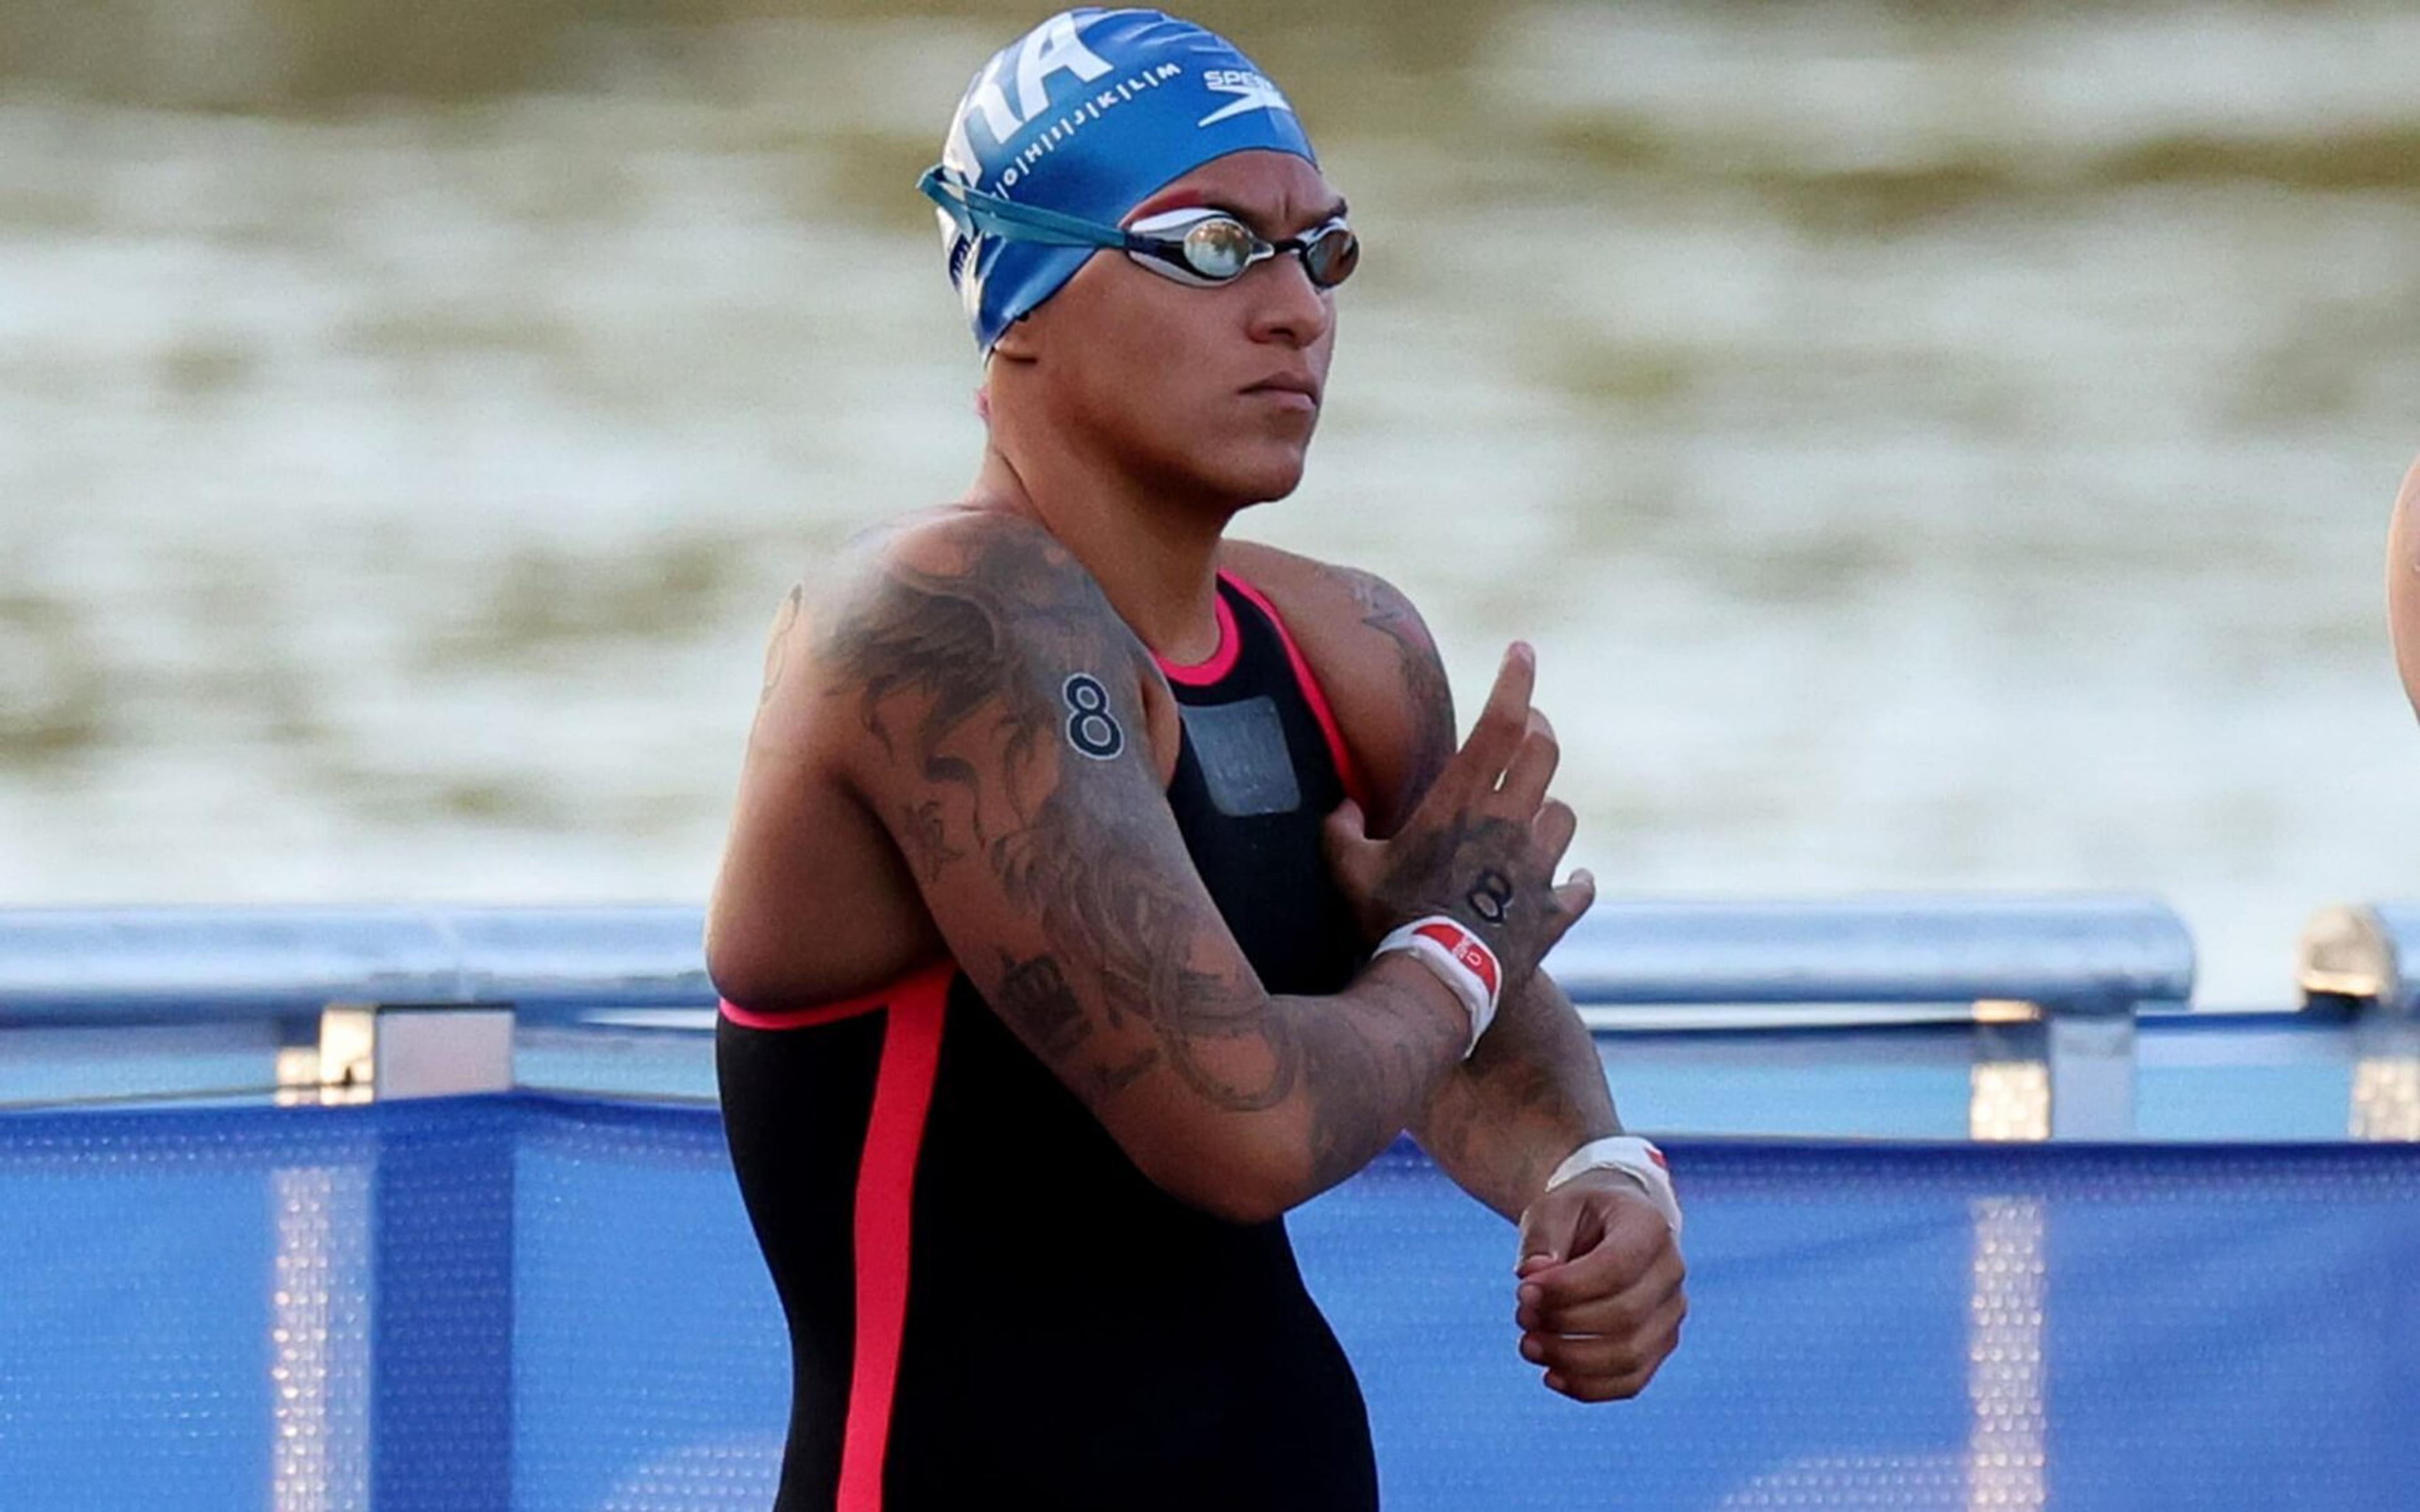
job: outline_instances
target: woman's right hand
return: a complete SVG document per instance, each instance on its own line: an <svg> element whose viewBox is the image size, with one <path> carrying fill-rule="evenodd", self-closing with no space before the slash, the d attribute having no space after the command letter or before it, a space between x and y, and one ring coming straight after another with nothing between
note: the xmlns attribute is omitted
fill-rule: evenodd
<svg viewBox="0 0 2420 1512"><path fill-rule="evenodd" d="M1372 943L1397 926L1430 915L1446 914L1474 930L1495 952L1503 974L1501 992L1508 998L1595 898L1594 878L1581 870L1558 887L1553 876L1575 834L1576 818L1568 805L1546 795L1560 756L1550 724L1529 704L1535 679L1535 652L1517 640L1509 648L1485 704L1469 734L1398 832L1383 841L1367 836L1362 812L1349 800L1328 818L1326 835L1331 867Z"/></svg>

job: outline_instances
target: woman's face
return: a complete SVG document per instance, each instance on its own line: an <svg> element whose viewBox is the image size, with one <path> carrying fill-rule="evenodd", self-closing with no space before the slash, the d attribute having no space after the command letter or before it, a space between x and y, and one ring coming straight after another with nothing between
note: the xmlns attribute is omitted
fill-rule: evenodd
<svg viewBox="0 0 2420 1512"><path fill-rule="evenodd" d="M1298 255L1264 259L1227 285L1199 287L1161 275L1117 253L1093 256L1055 296L1001 337L995 355L1029 367L1018 387L1036 389L1052 424L1077 427L1085 441L1140 478L1243 504L1284 497L1298 484L1325 395L1335 330L1334 292L1314 286ZM1164 211L1202 205L1231 211L1267 241L1292 238L1341 216L1343 203L1313 164L1291 154L1257 149L1220 157L1164 187L1130 211L1125 224Z"/></svg>

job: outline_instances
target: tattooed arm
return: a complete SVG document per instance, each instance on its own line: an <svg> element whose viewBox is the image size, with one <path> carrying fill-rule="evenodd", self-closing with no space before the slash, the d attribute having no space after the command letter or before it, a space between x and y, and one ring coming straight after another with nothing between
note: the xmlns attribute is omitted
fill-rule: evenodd
<svg viewBox="0 0 2420 1512"><path fill-rule="evenodd" d="M947 949L1009 1026L1089 1107L1146 1175L1182 1199L1241 1221L1271 1217L1358 1170L1425 1105L1465 1048L1468 1023L1452 995L1415 960L1386 956L1334 997L1309 999L1267 994L1225 926L1187 854L1151 756L1149 697L1167 698L1146 654L1083 570L1040 527L1008 516L967 513L901 533L869 557L816 641L812 690L819 713L855 726L843 770L862 804L889 828ZM1540 758L1526 733L1528 661L1514 656L1469 746L1444 764L1436 786L1452 795L1416 832L1385 880L1399 908L1451 913L1487 870L1509 877L1518 903L1509 926L1476 921L1516 983L1588 901L1585 888L1550 883L1563 845L1531 827L1545 800Z"/></svg>
<svg viewBox="0 0 2420 1512"><path fill-rule="evenodd" d="M1546 1387L1579 1401L1601 1402L1637 1396L1675 1349L1687 1306L1684 1262L1663 1216L1629 1179L1612 1171L1587 1171L1546 1192L1545 1178L1580 1143L1620 1130L1592 1041L1563 994L1541 971L1506 1006L1470 1060L1445 1075L1410 1126L1438 1162L1464 1188L1519 1226L1515 1315L1521 1356L1543 1370ZM1435 650L1414 609L1393 588L1372 577L1321 568L1329 582L1349 584L1355 603L1316 616L1335 637L1357 633L1359 647L1330 639L1331 665L1351 674L1330 685L1364 765L1380 834L1423 815L1442 768L1433 753L1450 744L1453 714ZM1336 857L1349 893L1365 898L1384 888L1373 876L1372 841ZM1397 676L1366 675L1368 668L1391 662ZM1532 713L1533 732L1552 745L1542 717Z"/></svg>
<svg viewBox="0 0 2420 1512"><path fill-rule="evenodd" d="M1507 1218L1517 1221L1559 1162L1585 1141L1621 1131L1590 1035L1563 992L1542 969L1521 993L1507 996L1495 1025L1468 1060L1450 1070L1409 1126L1416 1138L1464 1190ZM1326 571L1351 591L1358 628L1383 638L1394 678L1379 678L1388 724L1359 747L1373 784L1372 834L1391 836L1419 805L1453 750L1455 723L1450 690L1433 640L1416 609L1399 590L1373 574L1331 567Z"/></svg>
<svg viewBox="0 0 2420 1512"><path fill-rule="evenodd" d="M1443 1077L1428 1103L1408 1126L1416 1138L1465 1191L1509 1220L1518 1222L1559 1161L1589 1140L1622 1132L1592 1040L1563 990L1541 970L1522 995L1504 1004L1496 1024L1468 1061Z"/></svg>

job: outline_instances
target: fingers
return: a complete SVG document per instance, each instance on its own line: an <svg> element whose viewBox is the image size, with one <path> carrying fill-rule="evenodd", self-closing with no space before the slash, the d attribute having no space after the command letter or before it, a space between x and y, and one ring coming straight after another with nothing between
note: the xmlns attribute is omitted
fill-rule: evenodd
<svg viewBox="0 0 2420 1512"><path fill-rule="evenodd" d="M1369 896L1384 900L1383 913L1399 921L1431 913L1447 913L1480 932L1497 957L1507 992L1526 980L1541 957L1594 901L1594 883L1580 875L1556 887L1553 877L1576 831L1571 807L1546 795L1559 767L1559 744L1551 722L1530 705L1535 685L1535 653L1525 641L1509 646L1487 699L1467 736L1402 828L1386 842L1368 842L1384 853L1371 870ZM1336 856L1338 841L1331 829L1329 854Z"/></svg>
<svg viewBox="0 0 2420 1512"><path fill-rule="evenodd" d="M1348 797L1330 812L1322 825L1322 841L1328 871L1358 916L1366 916L1368 902L1378 885L1385 863L1387 844L1368 836L1366 815L1357 803ZM1359 917L1364 931L1373 938L1382 932L1374 919Z"/></svg>
<svg viewBox="0 0 2420 1512"><path fill-rule="evenodd" d="M1519 1346L1524 1358L1571 1376L1624 1374L1661 1357L1677 1335L1688 1309L1685 1294L1675 1292L1620 1333L1591 1334L1527 1333Z"/></svg>
<svg viewBox="0 0 2420 1512"><path fill-rule="evenodd" d="M1539 962L1563 941L1563 937L1597 902L1597 873L1584 868L1571 872L1571 880L1554 888L1554 912L1539 920Z"/></svg>
<svg viewBox="0 0 2420 1512"><path fill-rule="evenodd" d="M1559 761L1559 748L1550 723L1544 713L1532 707L1528 711L1526 728L1505 770L1501 790L1503 800L1515 813L1526 815L1538 812Z"/></svg>
<svg viewBox="0 0 2420 1512"><path fill-rule="evenodd" d="M1606 1401L1637 1396L1676 1347L1686 1312L1685 1267L1662 1218L1647 1202L1606 1192L1589 1204L1602 1221L1602 1237L1564 1263L1533 1265L1525 1259L1518 1284L1517 1321L1524 1332L1518 1347L1524 1358L1544 1368L1548 1387L1580 1401ZM1525 1214L1525 1250L1529 1237Z"/></svg>
<svg viewBox="0 0 2420 1512"><path fill-rule="evenodd" d="M1440 774L1434 788L1449 792L1456 807L1496 788L1527 733L1535 675L1535 655L1526 642L1515 641L1509 647L1486 702L1463 746Z"/></svg>
<svg viewBox="0 0 2420 1512"><path fill-rule="evenodd" d="M1637 1395L1677 1348L1687 1309L1686 1298L1676 1293L1627 1335L1617 1336L1569 1336L1528 1335L1520 1345L1524 1358L1545 1368L1544 1382L1550 1388L1577 1400L1594 1402L1630 1398Z"/></svg>
<svg viewBox="0 0 2420 1512"><path fill-rule="evenodd" d="M1330 872L1350 898L1365 897L1374 881L1384 847L1382 842L1373 840L1367 835L1365 815L1357 803L1347 797L1323 823L1321 840Z"/></svg>
<svg viewBox="0 0 2420 1512"><path fill-rule="evenodd" d="M1531 825L1532 834L1551 863L1563 856L1576 831L1576 816L1570 805L1559 799L1546 799L1539 809Z"/></svg>
<svg viewBox="0 0 2420 1512"><path fill-rule="evenodd" d="M1323 840L1332 857L1351 853L1356 846L1368 843L1366 816L1356 801L1347 796L1326 817L1323 825Z"/></svg>
<svg viewBox="0 0 2420 1512"><path fill-rule="evenodd" d="M1597 889L1593 872L1585 868L1574 872L1570 879L1552 889L1558 914L1548 942L1559 941L1574 923L1592 906Z"/></svg>
<svg viewBox="0 0 2420 1512"><path fill-rule="evenodd" d="M1516 1320L1527 1332L1550 1335L1626 1335L1637 1329L1652 1314L1683 1289L1686 1270L1676 1246L1667 1242L1644 1268L1633 1273L1610 1273L1598 1288L1583 1295L1528 1301L1528 1284L1523 1285L1523 1303L1516 1310Z"/></svg>
<svg viewBox="0 0 2420 1512"><path fill-rule="evenodd" d="M1519 1257L1515 1274L1521 1278L1554 1265L1578 1250L1578 1224L1585 1211L1585 1205L1554 1201L1555 1193L1531 1203L1521 1215L1519 1229Z"/></svg>
<svg viewBox="0 0 2420 1512"><path fill-rule="evenodd" d="M1565 1263L1521 1277L1517 1287L1517 1320L1524 1329L1561 1333L1620 1332L1681 1286L1686 1272L1665 1219L1641 1192L1611 1182L1588 1194L1571 1226L1578 1239ZM1532 1206L1549 1211L1571 1188L1562 1188Z"/></svg>
<svg viewBox="0 0 2420 1512"><path fill-rule="evenodd" d="M1576 830L1576 817L1569 805L1559 799L1546 799L1531 825L1533 837L1550 872L1565 854ZM1597 885L1590 870L1576 869L1569 879L1552 889L1555 918L1550 926L1549 945L1556 941L1594 903Z"/></svg>

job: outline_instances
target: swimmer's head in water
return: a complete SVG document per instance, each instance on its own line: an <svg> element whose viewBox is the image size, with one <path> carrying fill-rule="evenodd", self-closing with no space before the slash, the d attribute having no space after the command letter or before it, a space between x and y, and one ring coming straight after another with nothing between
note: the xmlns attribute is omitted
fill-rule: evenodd
<svg viewBox="0 0 2420 1512"><path fill-rule="evenodd" d="M1238 49L1208 30L1154 10L1081 8L1056 14L993 57L973 79L955 113L940 161L923 187L937 203L952 282L961 296L980 348L988 353L1003 331L1056 293L1106 240L1084 240L1075 227L1112 227L1154 192L1204 163L1241 150L1273 150L1317 161L1286 97ZM1344 250L1337 243L1298 253L1313 273Z"/></svg>

